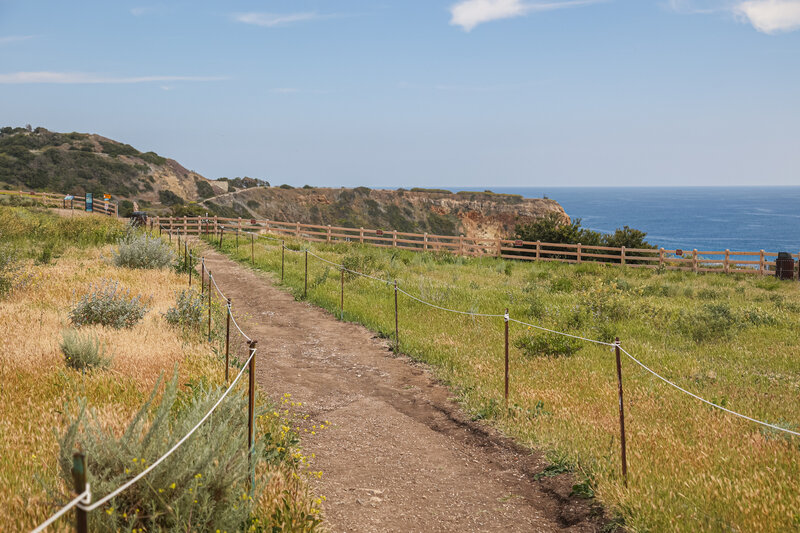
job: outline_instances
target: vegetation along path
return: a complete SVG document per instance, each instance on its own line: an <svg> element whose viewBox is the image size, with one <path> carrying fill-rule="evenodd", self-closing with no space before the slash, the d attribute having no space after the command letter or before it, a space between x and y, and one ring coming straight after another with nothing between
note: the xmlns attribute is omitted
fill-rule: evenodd
<svg viewBox="0 0 800 533"><path fill-rule="evenodd" d="M480 422L472 422L459 408L446 388L436 383L422 366L391 352L387 343L359 325L339 321L319 308L295 300L291 295L273 286L265 275L250 270L213 251L205 251L207 263L224 294L231 299L245 331L258 341L257 381L262 390L278 401L289 397L299 411L309 416L300 426L310 471L323 473L315 483L315 492L325 496L324 517L331 531L600 531L603 517L592 501L569 496L574 482L570 474L534 480L547 463L538 455L518 446Z"/></svg>

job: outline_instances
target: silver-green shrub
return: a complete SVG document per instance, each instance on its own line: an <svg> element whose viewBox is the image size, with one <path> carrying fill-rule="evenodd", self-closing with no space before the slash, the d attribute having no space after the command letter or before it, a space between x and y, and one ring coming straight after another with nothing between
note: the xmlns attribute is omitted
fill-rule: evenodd
<svg viewBox="0 0 800 533"><path fill-rule="evenodd" d="M78 331L70 329L62 332L62 339L60 347L65 359L67 366L80 371L90 370L96 368L107 368L110 364L110 358L106 357L104 347L95 335L81 335Z"/></svg>
<svg viewBox="0 0 800 533"><path fill-rule="evenodd" d="M190 288L181 291L177 293L175 307L168 309L164 316L165 320L172 326L178 326L186 330L199 330L203 323L203 319L208 309L201 295L195 290Z"/></svg>
<svg viewBox="0 0 800 533"><path fill-rule="evenodd" d="M73 325L79 326L98 324L112 327L116 329L129 328L139 322L147 311L147 306L143 301L141 295L132 297L129 290L120 288L118 282L111 280L106 280L102 284L96 285L92 284L88 293L83 296L69 313L70 320Z"/></svg>
<svg viewBox="0 0 800 533"><path fill-rule="evenodd" d="M242 392L232 391L202 426L181 446L142 479L89 515L91 531L242 531L247 529L252 506L247 487L249 464L247 450L246 398ZM122 436L118 437L83 407L60 441L60 472L65 481L71 483L72 455L79 441L88 459L87 476L95 500L109 493L145 469L178 442L210 409L222 393L222 388L200 384L193 386L186 399L178 390L177 372L165 389L160 401L155 403L161 380L156 385L149 399L139 411ZM255 460L262 461L264 456L263 442L260 438L253 453Z"/></svg>
<svg viewBox="0 0 800 533"><path fill-rule="evenodd" d="M113 253L113 261L116 266L143 269L160 269L170 266L175 258L175 253L168 244L158 237L152 237L145 233L130 229L123 238L119 240L118 247Z"/></svg>

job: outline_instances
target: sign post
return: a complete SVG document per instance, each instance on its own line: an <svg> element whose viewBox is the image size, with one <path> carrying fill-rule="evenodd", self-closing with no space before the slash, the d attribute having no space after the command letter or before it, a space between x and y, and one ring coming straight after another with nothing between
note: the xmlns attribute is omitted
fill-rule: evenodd
<svg viewBox="0 0 800 533"><path fill-rule="evenodd" d="M85 211L90 212L94 211L93 210L93 200L92 193L87 192L86 194L85 192Z"/></svg>

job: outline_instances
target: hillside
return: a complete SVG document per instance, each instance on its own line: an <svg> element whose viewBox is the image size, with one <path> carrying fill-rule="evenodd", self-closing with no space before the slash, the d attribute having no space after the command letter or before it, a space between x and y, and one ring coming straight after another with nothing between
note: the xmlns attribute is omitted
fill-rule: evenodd
<svg viewBox="0 0 800 533"><path fill-rule="evenodd" d="M142 152L131 146L95 134L51 132L42 127L33 129L4 127L0 131L0 186L9 189L19 188L77 194L91 192L97 195L108 193L116 200L138 201L141 206L182 204L186 201L196 201L228 190L218 184L186 169L177 162L152 152Z"/></svg>
<svg viewBox="0 0 800 533"><path fill-rule="evenodd" d="M219 196L202 202L212 210L234 213L238 216L264 218L305 223L388 229L409 232L425 232L449 235L463 234L468 237L485 238L506 237L513 232L515 224L524 224L552 213L557 213L570 220L562 208L555 200L526 198L516 195L497 194L489 192L466 192L452 193L448 191L420 189L404 190L387 190L358 187L354 189L261 187L241 190Z"/></svg>
<svg viewBox="0 0 800 533"><path fill-rule="evenodd" d="M253 217L307 223L390 229L481 238L507 237L512 233L516 224L525 224L551 213L556 213L569 220L563 209L556 201L485 192L452 192L432 189L392 190L373 190L366 187L351 189L272 187L265 181L247 177L210 180L184 167L176 161L151 152L142 152L133 147L96 134L52 132L44 128L22 128L2 127L0 131L0 189L22 189L82 195L89 191L98 196L107 192L120 206L120 215L127 216L137 203L139 208L155 214L196 215L205 213L246 218Z"/></svg>

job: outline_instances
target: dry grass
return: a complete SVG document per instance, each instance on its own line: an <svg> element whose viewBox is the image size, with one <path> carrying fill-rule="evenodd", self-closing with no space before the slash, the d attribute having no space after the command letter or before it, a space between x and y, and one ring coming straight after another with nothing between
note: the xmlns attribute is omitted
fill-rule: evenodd
<svg viewBox="0 0 800 533"><path fill-rule="evenodd" d="M514 348L514 340L537 332L511 324L511 406L503 410L503 319L473 318L445 313L400 297L400 339L403 352L431 364L476 418L485 418L523 443L545 448L553 461L573 468L593 486L596 496L633 531L790 531L800 527L800 461L800 441L710 408L661 383L628 360L623 360L629 468L628 488L623 485L620 473L617 385L614 354L608 347L588 344L571 357L529 356ZM397 280L410 292L445 307L498 314L508 307L515 318L584 336L619 335L627 349L657 371L697 394L762 420L799 430L800 384L800 284L748 276L696 275L689 273L659 273L616 266L512 263L489 259L466 259L337 245L310 245L311 249L331 261L371 265L370 274ZM391 288L362 278L346 280L345 319L360 322L388 338L395 332ZM339 314L339 275L312 257L309 261L309 300ZM286 287L300 299L303 285L303 255L286 253ZM280 273L280 248L262 241L256 252L257 268ZM224 249L244 263L250 263L249 245L236 253L230 239ZM354 261L359 254L371 259Z"/></svg>
<svg viewBox="0 0 800 533"><path fill-rule="evenodd" d="M66 413L75 411L81 397L98 412L101 422L118 431L123 429L149 393L162 371L169 375L177 364L181 383L197 380L221 382L223 368L212 354L212 346L167 326L162 314L175 303L175 292L186 287L186 277L169 270L132 270L110 265L111 248L78 248L66 246L55 264L37 265L31 260L25 261L25 269L30 276L30 282L0 301L0 467L0 520L3 530L18 531L28 530L40 523L65 502L71 491L60 479L57 464L59 438L67 423ZM68 326L67 312L89 284L112 278L135 294L141 294L148 299L150 309L142 321L131 329L116 330L102 327L80 328L96 334L107 346L107 355L112 357L111 369L83 374L67 368L59 347L62 330ZM262 523L291 520L295 514L317 514L317 506L311 499L304 479L290 463L274 463L260 469L261 491L255 515ZM264 433L268 433L284 421L260 421ZM62 520L52 531L71 531L68 520Z"/></svg>

